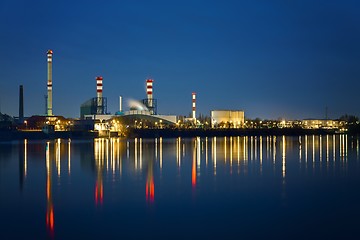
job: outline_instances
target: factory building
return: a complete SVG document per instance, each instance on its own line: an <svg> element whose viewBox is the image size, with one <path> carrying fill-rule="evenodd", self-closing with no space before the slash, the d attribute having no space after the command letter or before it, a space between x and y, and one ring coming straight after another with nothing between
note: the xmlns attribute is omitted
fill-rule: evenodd
<svg viewBox="0 0 360 240"><path fill-rule="evenodd" d="M176 124L177 120L177 116L167 115L157 115L157 101L153 97L153 79L146 79L146 92L147 98L141 101L131 100L128 101L129 105L129 111L123 111L123 99L121 95L119 98L119 110L113 115L107 114L107 98L103 97L102 93L103 87L102 83L103 79L102 77L96 77L97 96L83 103L80 108L81 123L87 128L98 132L100 136L112 136L117 133L124 131L125 125L126 127L141 128L164 128Z"/></svg>
<svg viewBox="0 0 360 240"><path fill-rule="evenodd" d="M244 124L244 111L240 110L214 110L212 111L211 112L211 124L213 128L221 127L232 128L238 128L243 126Z"/></svg>
<svg viewBox="0 0 360 240"><path fill-rule="evenodd" d="M306 119L302 121L302 127L305 129L321 129L319 128L328 129L335 129L339 128L339 121L335 120L323 119Z"/></svg>

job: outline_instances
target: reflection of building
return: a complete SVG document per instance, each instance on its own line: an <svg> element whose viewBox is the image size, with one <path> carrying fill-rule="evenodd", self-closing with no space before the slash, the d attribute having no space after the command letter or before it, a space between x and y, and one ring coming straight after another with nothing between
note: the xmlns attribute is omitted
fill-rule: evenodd
<svg viewBox="0 0 360 240"><path fill-rule="evenodd" d="M339 128L339 121L334 120L318 119L305 119L307 120L303 120L302 123L303 128L310 129L317 129L321 128L328 129L334 129Z"/></svg>
<svg viewBox="0 0 360 240"><path fill-rule="evenodd" d="M238 110L214 110L212 111L211 112L211 123L212 127L229 127L238 128L244 125L244 111Z"/></svg>

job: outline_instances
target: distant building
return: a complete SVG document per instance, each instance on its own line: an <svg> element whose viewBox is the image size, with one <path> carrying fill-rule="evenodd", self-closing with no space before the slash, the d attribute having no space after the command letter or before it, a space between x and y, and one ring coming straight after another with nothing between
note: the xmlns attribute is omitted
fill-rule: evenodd
<svg viewBox="0 0 360 240"><path fill-rule="evenodd" d="M277 127L280 128L301 128L302 126L302 122L299 120L282 120L277 123Z"/></svg>
<svg viewBox="0 0 360 240"><path fill-rule="evenodd" d="M65 131L69 130L72 126L73 125L73 121L71 119L67 119L62 116L43 116L35 115L28 118L24 121L24 125L21 126L21 129L26 130L42 130L47 133L55 131Z"/></svg>
<svg viewBox="0 0 360 240"><path fill-rule="evenodd" d="M216 127L237 128L242 127L244 124L244 111L240 110L215 110L211 111L211 125L213 128Z"/></svg>
<svg viewBox="0 0 360 240"><path fill-rule="evenodd" d="M339 128L339 121L335 120L321 119L306 119L302 121L302 127L305 129L317 129L321 128L326 129L335 129Z"/></svg>

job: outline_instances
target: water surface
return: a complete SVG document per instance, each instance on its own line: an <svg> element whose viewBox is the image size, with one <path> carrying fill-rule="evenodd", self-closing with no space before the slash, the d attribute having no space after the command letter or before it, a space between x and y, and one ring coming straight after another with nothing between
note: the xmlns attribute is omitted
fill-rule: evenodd
<svg viewBox="0 0 360 240"><path fill-rule="evenodd" d="M0 239L193 239L262 239L266 238L289 239L352 239L360 237L360 181L359 138L345 135L314 135L298 137L234 137L154 139L127 139L119 138L85 141L65 140L0 142L0 210L1 216Z"/></svg>

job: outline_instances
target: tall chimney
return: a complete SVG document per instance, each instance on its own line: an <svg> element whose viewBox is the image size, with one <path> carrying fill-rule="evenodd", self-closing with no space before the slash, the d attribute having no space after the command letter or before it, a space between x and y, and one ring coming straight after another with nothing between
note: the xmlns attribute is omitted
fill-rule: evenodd
<svg viewBox="0 0 360 240"><path fill-rule="evenodd" d="M53 52L52 50L48 50L47 53L47 68L48 72L47 77L48 81L47 79L47 116L51 116L53 115L52 102L52 60Z"/></svg>
<svg viewBox="0 0 360 240"><path fill-rule="evenodd" d="M192 94L192 117L195 122L196 122L196 94L194 91Z"/></svg>
<svg viewBox="0 0 360 240"><path fill-rule="evenodd" d="M99 76L97 78L96 76L97 88L97 114L104 114L103 107L103 94L102 96L103 88L103 77Z"/></svg>
<svg viewBox="0 0 360 240"><path fill-rule="evenodd" d="M147 100L148 98L148 107L151 108L153 107L153 80L151 79L147 79L146 82Z"/></svg>
<svg viewBox="0 0 360 240"><path fill-rule="evenodd" d="M20 85L19 90L19 123L23 123L24 121L24 108L23 93L23 85Z"/></svg>

